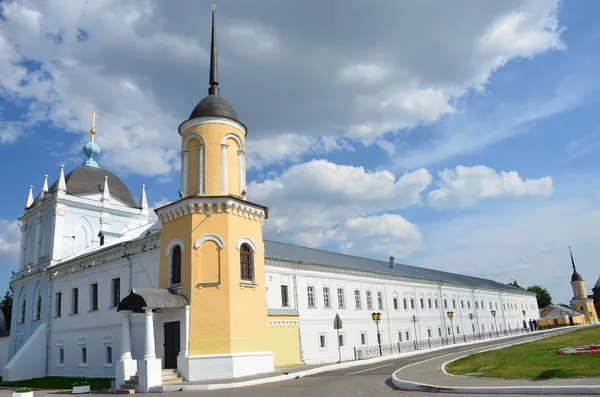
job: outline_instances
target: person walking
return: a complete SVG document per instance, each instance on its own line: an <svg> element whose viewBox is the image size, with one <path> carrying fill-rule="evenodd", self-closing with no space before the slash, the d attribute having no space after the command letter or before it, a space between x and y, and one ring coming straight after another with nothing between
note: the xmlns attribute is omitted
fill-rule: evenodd
<svg viewBox="0 0 600 397"><path fill-rule="evenodd" d="M533 324L533 320L531 318L529 321L529 327L531 332L535 331L534 330Z"/></svg>
<svg viewBox="0 0 600 397"><path fill-rule="evenodd" d="M523 321L523 327L525 332L527 332L527 325L525 319Z"/></svg>
<svg viewBox="0 0 600 397"><path fill-rule="evenodd" d="M537 331L538 331L538 324L536 320L534 318L533 320L534 330Z"/></svg>

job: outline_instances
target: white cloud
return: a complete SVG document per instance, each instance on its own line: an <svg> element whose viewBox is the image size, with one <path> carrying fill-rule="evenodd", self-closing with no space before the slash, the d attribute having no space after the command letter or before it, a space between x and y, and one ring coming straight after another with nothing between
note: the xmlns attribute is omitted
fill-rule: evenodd
<svg viewBox="0 0 600 397"><path fill-rule="evenodd" d="M260 142L272 136L282 136L285 143L271 154L255 155L252 162L259 168L271 162L300 161L302 154L320 149L316 136L351 137L371 145L384 133L436 121L456 111L455 100L486 83L492 72L512 59L525 58L550 50L563 48L556 13L559 1L516 0L490 3L475 2L466 6L472 13L450 4L403 2L351 7L344 0L321 5L317 19L311 6L292 7L284 3L236 1L219 9L218 16L221 92L233 104L242 121L250 127L250 137ZM99 112L97 141L102 147L106 165L141 174L160 175L177 170L179 160L177 127L206 93L209 10L205 4L181 1L175 4L149 0L124 1L104 0L91 3L69 0L53 3L25 0L0 4L5 20L0 23L0 92L14 100L28 100L28 122L48 120L58 127L87 137L90 110ZM311 19L311 30L307 33L305 21ZM28 69L22 65L25 59L29 60Z"/></svg>
<svg viewBox="0 0 600 397"><path fill-rule="evenodd" d="M379 215L387 211L395 211L421 202L421 193L431 184L431 176L427 170L421 169L397 177L387 171L368 171L361 167L338 165L322 160L314 160L307 163L292 166L277 177L249 184L248 195L251 201L261 203L270 207L269 223L279 228L281 232L277 237L312 246L321 246L331 243L338 244L339 248L356 252L352 244L362 234L380 238L380 248L387 250L396 247L396 252L412 252L418 245L419 236L418 229L399 215L391 214ZM382 236L376 236L372 229L378 224L381 228Z"/></svg>
<svg viewBox="0 0 600 397"><path fill-rule="evenodd" d="M20 240L21 236L18 222L4 219L0 219L0 259L17 262L19 258Z"/></svg>
<svg viewBox="0 0 600 397"><path fill-rule="evenodd" d="M20 123L8 122L9 123L4 122L0 122L0 144L12 143L12 142L16 141L19 136L23 133L23 127Z"/></svg>
<svg viewBox="0 0 600 397"><path fill-rule="evenodd" d="M487 199L510 196L516 197L529 196L537 196L546 197L553 194L553 182L549 176L536 179L529 179L523 180L516 171L499 172L484 166L467 167L458 165L454 170L446 169L437 173L440 179L438 188L428 193L427 199L431 206L439 208L456 206L461 207L470 206Z"/></svg>

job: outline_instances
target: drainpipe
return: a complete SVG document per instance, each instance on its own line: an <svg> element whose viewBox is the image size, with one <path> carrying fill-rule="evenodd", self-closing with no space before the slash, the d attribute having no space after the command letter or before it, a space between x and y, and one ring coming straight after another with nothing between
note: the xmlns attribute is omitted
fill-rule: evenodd
<svg viewBox="0 0 600 397"><path fill-rule="evenodd" d="M299 346L300 360L302 364L306 364L303 357L303 350L301 337L300 318L299 316L298 325L298 340ZM296 275L295 274L291 277L293 278L294 298L294 305L299 315L298 295ZM315 293L316 295L316 290Z"/></svg>
<svg viewBox="0 0 600 397"><path fill-rule="evenodd" d="M129 254L126 254L125 249L125 245L126 243L125 242L121 244L122 250L122 257L126 258L128 260L129 272L129 293L131 293L132 289L132 262L130 256L129 258Z"/></svg>
<svg viewBox="0 0 600 397"><path fill-rule="evenodd" d="M45 376L48 376L49 361L50 349L50 335L51 317L52 319L51 310L52 286L52 276L48 277L46 275L48 270L44 270L43 274L42 274L44 278L48 281L48 308L47 315L48 317L46 335L46 351L45 368L44 372ZM33 306L35 311L35 303Z"/></svg>
<svg viewBox="0 0 600 397"><path fill-rule="evenodd" d="M438 303L438 307L440 311L441 320L441 324L439 325L443 326L444 330L444 334L448 335L447 334L447 332L445 320L445 315L443 307L443 303L442 292L441 288L444 283L443 281L440 281L440 283L438 286L439 294Z"/></svg>
<svg viewBox="0 0 600 397"><path fill-rule="evenodd" d="M392 344L392 337L390 319L390 311L388 306L387 305L388 301L387 300L387 292L386 285L385 283L383 284L384 290L383 289L384 294L384 298L383 296L384 302L384 308L385 314L387 318L388 334L389 340L389 344ZM393 257L390 257L392 262L393 264ZM393 301L392 303L392 311L393 309Z"/></svg>
<svg viewBox="0 0 600 397"><path fill-rule="evenodd" d="M502 312L504 327L505 325L504 331L507 332L507 326L505 314L504 304L502 300L502 295L504 292L505 291L501 291L499 297L500 295L500 303L502 306Z"/></svg>
<svg viewBox="0 0 600 397"><path fill-rule="evenodd" d="M475 304L473 309L475 312L476 321L477 327L477 332L480 333L481 333L481 329L478 316L478 309L477 311L478 304L474 296L474 291L476 288L476 287L472 289L472 295L473 301Z"/></svg>

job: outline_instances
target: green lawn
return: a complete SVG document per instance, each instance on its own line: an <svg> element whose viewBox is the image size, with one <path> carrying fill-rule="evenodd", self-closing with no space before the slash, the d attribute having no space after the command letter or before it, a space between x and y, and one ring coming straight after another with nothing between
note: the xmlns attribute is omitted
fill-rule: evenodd
<svg viewBox="0 0 600 397"><path fill-rule="evenodd" d="M510 379L539 379L589 377L600 376L600 355L557 355L557 350L565 347L600 343L600 326L591 327L533 342L513 346L501 349L470 355L455 361L446 366L446 371L451 374Z"/></svg>
<svg viewBox="0 0 600 397"><path fill-rule="evenodd" d="M82 378L49 377L44 377L42 378L38 378L27 380L12 382L5 382L0 380L0 387L7 387L41 389L71 389L74 382L82 380ZM84 380L89 382L91 390L106 389L110 388L111 384L111 379L101 378L89 378Z"/></svg>

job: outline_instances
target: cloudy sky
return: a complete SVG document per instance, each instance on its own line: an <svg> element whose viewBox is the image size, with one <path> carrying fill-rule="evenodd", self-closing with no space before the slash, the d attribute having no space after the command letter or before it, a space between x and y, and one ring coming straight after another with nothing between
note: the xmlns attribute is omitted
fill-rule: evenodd
<svg viewBox="0 0 600 397"><path fill-rule="evenodd" d="M392 254L400 262L491 278L505 283L515 279L522 285L540 284L549 288L558 303L571 297L568 246L572 245L579 270L591 288L599 275L600 205L599 155L600 147L600 71L600 55L596 50L600 32L600 3L591 0L576 2L525 0L439 2L430 0L368 2L356 0L285 2L270 0L230 0L217 4L217 15L221 93L230 101L248 128L249 200L270 206L269 224L280 227L264 229L268 238L386 260ZM0 208L0 284L6 284L17 263L19 239L18 222L30 183L38 193L46 173L55 181L61 163L71 170L84 160L80 147L89 139L90 111L98 111L97 140L102 149L100 165L120 175L137 197L144 182L151 204L175 200L179 189L179 138L177 128L207 91L210 1L108 0L56 0L49 2L20 0L0 2L0 155L2 204Z"/></svg>

